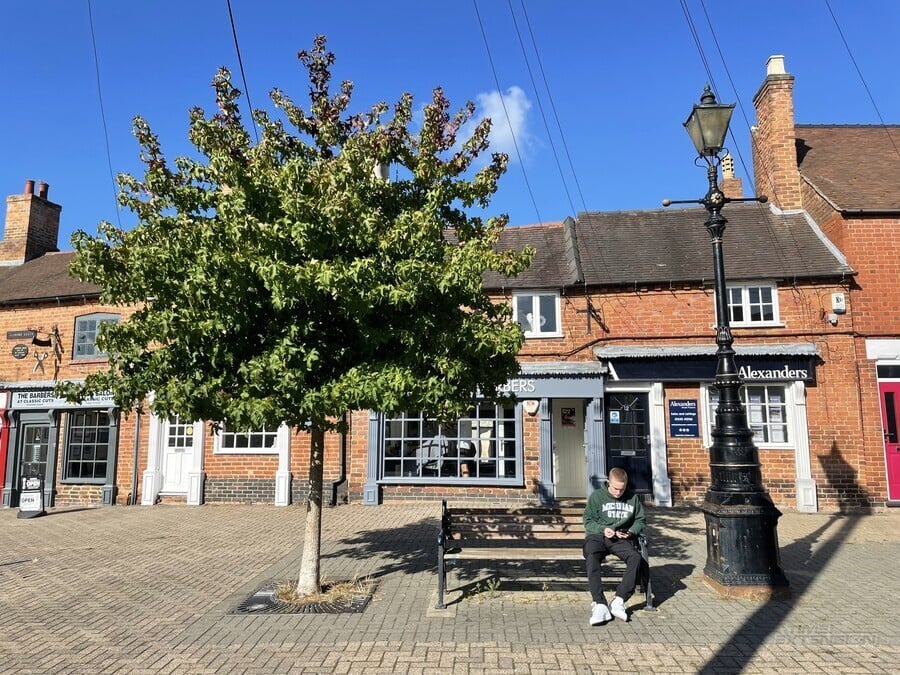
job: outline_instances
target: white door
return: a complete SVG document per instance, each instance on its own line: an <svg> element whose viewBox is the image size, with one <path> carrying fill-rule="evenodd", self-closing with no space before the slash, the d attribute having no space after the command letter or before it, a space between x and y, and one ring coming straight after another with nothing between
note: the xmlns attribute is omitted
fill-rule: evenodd
<svg viewBox="0 0 900 675"><path fill-rule="evenodd" d="M194 425L190 423L182 423L177 417L173 420L169 420L163 424L163 439L162 486L161 493L188 494L188 472L193 463L194 443Z"/></svg>
<svg viewBox="0 0 900 675"><path fill-rule="evenodd" d="M584 429L584 403L582 399L555 399L551 402L553 406L552 425L554 473L556 478L556 498L584 498L586 494L586 459Z"/></svg>

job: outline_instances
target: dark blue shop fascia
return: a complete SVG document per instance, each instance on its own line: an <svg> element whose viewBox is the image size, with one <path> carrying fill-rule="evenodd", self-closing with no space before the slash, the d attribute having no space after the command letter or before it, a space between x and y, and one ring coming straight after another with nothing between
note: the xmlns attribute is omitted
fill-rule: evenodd
<svg viewBox="0 0 900 675"><path fill-rule="evenodd" d="M624 381L676 382L701 381L714 381L717 363L715 345L705 346L686 346L642 347L599 347L594 349L595 356L608 367L610 379ZM811 343L744 345L735 347L735 363L744 381L749 382L782 381L815 382L815 368L819 359L815 345Z"/></svg>

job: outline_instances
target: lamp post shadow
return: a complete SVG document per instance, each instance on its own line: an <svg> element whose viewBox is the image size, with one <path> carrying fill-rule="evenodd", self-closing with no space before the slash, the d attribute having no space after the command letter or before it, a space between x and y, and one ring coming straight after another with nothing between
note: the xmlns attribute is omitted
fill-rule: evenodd
<svg viewBox="0 0 900 675"><path fill-rule="evenodd" d="M792 542L781 549L782 563L793 581L791 598L775 599L762 603L742 624L698 672L704 675L744 669L767 639L784 624L817 577L825 569L859 524L860 518L871 512L871 508L859 506L868 503L868 492L858 484L856 471L843 457L836 442L833 442L830 455L818 458L830 486L836 484L846 486L838 495L840 512L811 533ZM782 611L772 611L780 605Z"/></svg>

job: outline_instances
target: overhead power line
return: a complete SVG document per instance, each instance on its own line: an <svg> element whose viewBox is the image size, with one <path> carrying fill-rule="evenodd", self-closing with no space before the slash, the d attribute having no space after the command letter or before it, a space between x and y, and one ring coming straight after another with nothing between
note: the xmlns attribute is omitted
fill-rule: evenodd
<svg viewBox="0 0 900 675"><path fill-rule="evenodd" d="M521 5L526 24L528 28L530 39L534 49L538 65L547 94L549 102L565 153L570 172L572 173L583 209L586 213L587 209L586 202L579 182L565 137L546 74L542 62L524 0L521 0Z"/></svg>
<svg viewBox="0 0 900 675"><path fill-rule="evenodd" d="M881 125L884 129L889 140L897 155L900 156L900 151L895 143L893 138L889 131L870 89L864 77L852 52L834 12L828 0L825 0L825 4L830 14L839 34L845 48L866 92L879 120Z"/></svg>
<svg viewBox="0 0 900 675"><path fill-rule="evenodd" d="M113 191L116 217L118 226L121 230L120 208L118 201L118 190L112 165L108 129L105 114L102 91L98 51L97 50L96 39L92 15L92 7L91 0L88 0L87 5L91 39L95 66L95 73L97 88L101 120L105 143L105 147L108 169Z"/></svg>
<svg viewBox="0 0 900 675"><path fill-rule="evenodd" d="M253 108L251 104L249 88L246 79L244 67L231 5L231 0L226 0L232 31L234 43L246 99L248 108L250 112L250 122L257 144L259 143L259 138L255 122L253 119Z"/></svg>
<svg viewBox="0 0 900 675"><path fill-rule="evenodd" d="M552 136L537 87L519 27L512 4L512 0L507 0L508 5L515 30L532 86L535 93L535 98L548 139L551 149L569 205L572 210L574 215L575 207L568 189L567 183ZM536 53L537 53L536 45L532 42Z"/></svg>
<svg viewBox="0 0 900 675"><path fill-rule="evenodd" d="M521 167L524 181L535 211L538 222L542 224L543 220L541 217L535 197L528 178L527 173L509 113L505 101L495 66L483 23L478 9L477 0L473 0L473 5L485 46L489 62L499 97L510 132L517 158Z"/></svg>

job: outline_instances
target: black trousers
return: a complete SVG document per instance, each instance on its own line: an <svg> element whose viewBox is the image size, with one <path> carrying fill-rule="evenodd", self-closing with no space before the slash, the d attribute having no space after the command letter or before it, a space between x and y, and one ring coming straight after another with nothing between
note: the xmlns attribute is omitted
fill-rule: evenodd
<svg viewBox="0 0 900 675"><path fill-rule="evenodd" d="M602 604L607 604L602 588L602 564L607 554L613 554L625 563L626 569L616 591L616 595L627 601L634 592L641 567L642 559L634 538L624 539L609 539L602 535L588 534L583 545L583 553L585 558L589 588L593 601Z"/></svg>

